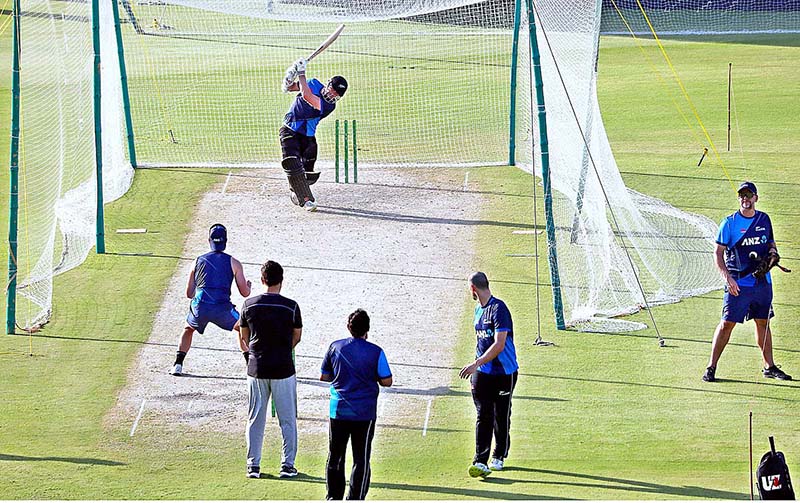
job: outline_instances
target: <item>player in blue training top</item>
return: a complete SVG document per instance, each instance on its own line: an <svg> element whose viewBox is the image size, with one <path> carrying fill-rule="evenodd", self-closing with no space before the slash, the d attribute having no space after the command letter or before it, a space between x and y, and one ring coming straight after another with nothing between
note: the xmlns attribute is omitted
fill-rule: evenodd
<svg viewBox="0 0 800 503"><path fill-rule="evenodd" d="M325 86L317 79L306 80L306 60L300 59L287 69L283 84L283 92L294 92L299 91L284 119L284 123L279 132L282 151L282 165L288 177L292 202L309 211L316 211L316 202L310 188L319 178L320 173L314 170L318 148L315 137L316 129L320 121L334 111L337 101L346 93L348 85L343 76L333 76Z"/></svg>
<svg viewBox="0 0 800 503"><path fill-rule="evenodd" d="M508 456L510 444L510 421L513 391L517 382L518 370L513 334L513 325L511 315L505 303L491 294L488 278L483 272L475 272L468 278L473 299L479 302L474 314L474 323L477 340L475 361L461 369L459 376L465 379L471 376L471 384L473 400L477 411L476 434L476 452L468 473L473 477L485 477L493 471L503 470L504 459ZM493 435L495 440L495 446L490 463L489 458Z"/></svg>
<svg viewBox="0 0 800 503"><path fill-rule="evenodd" d="M357 309L348 317L348 329L352 337L335 341L330 346L322 362L320 381L331 382L329 449L326 476L327 500L342 500L345 492L345 457L349 441L352 447L353 467L351 473L348 500L364 500L369 489L371 445L374 436L379 386L392 386L393 378L385 353L380 347L367 341L370 324L369 316L363 309Z"/></svg>
<svg viewBox="0 0 800 503"><path fill-rule="evenodd" d="M716 265L726 281L721 321L717 327L712 342L712 351L708 366L703 376L704 381L715 382L717 364L735 325L749 319L754 319L756 327L756 339L762 353L764 367L762 371L765 377L791 381L790 377L774 364L771 333L768 328L768 324L773 296L770 272L760 280L752 276L760 260L777 251L770 219L767 214L754 208L758 198L755 183L745 181L738 187L739 210L722 220L716 241L715 259Z"/></svg>
<svg viewBox="0 0 800 503"><path fill-rule="evenodd" d="M244 297L250 296L251 282L245 278L242 265L238 260L224 252L227 242L227 230L223 224L213 224L209 230L209 243L211 251L197 258L195 265L189 275L186 293L187 297L192 299L179 345L175 362L169 373L176 376L182 375L184 358L189 350L195 329L202 335L209 321L227 331L233 330L239 318L239 314L230 299L232 282L235 280L239 293Z"/></svg>

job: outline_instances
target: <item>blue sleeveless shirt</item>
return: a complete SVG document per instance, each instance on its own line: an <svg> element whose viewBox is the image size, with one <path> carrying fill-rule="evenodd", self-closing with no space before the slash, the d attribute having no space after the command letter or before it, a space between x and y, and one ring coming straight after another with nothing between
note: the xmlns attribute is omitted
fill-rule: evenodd
<svg viewBox="0 0 800 503"><path fill-rule="evenodd" d="M211 304L230 304L231 287L234 277L234 273L231 264L231 256L223 252L212 251L197 258L194 275L196 290L193 302Z"/></svg>

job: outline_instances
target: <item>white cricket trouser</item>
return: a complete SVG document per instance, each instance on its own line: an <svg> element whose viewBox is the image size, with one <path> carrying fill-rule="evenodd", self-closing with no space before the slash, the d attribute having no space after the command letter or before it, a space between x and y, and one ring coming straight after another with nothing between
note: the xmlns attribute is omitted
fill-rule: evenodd
<svg viewBox="0 0 800 503"><path fill-rule="evenodd" d="M282 465L294 466L297 449L298 440L296 414L296 375L283 379L259 379L248 376L249 416L246 430L247 450L247 466L260 466L267 413L270 395L272 395L283 439Z"/></svg>

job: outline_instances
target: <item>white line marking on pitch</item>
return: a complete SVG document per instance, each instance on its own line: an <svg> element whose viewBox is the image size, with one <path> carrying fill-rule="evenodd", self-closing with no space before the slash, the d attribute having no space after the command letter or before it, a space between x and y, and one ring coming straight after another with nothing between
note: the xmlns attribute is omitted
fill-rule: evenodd
<svg viewBox="0 0 800 503"><path fill-rule="evenodd" d="M423 428L422 435L422 436L426 436L429 421L432 405L433 398L430 398L428 402L426 415Z"/></svg>
<svg viewBox="0 0 800 503"><path fill-rule="evenodd" d="M469 176L469 172L467 171L465 174L463 185L463 189L462 189L465 193L467 190L468 180Z"/></svg>
<svg viewBox="0 0 800 503"><path fill-rule="evenodd" d="M130 433L131 438L134 434L139 422L144 410L146 399L143 399L137 416L134 422Z"/></svg>
<svg viewBox="0 0 800 503"><path fill-rule="evenodd" d="M229 171L228 175L222 189L221 194L225 196L226 190L232 175L232 171Z"/></svg>

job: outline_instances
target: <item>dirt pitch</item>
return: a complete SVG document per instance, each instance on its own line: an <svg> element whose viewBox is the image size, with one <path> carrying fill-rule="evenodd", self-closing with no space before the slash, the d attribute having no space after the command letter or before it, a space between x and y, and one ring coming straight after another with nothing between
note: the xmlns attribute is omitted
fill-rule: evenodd
<svg viewBox="0 0 800 503"><path fill-rule="evenodd" d="M379 415L396 425L422 429L429 399L447 393L459 363L452 356L467 298L466 278L476 264L472 253L483 195L469 190L468 169L360 171L359 184L335 184L329 169L314 187L320 209L310 214L288 202L286 177L274 170L238 172L203 196L181 256L191 259L207 251L207 229L212 223L223 222L229 230L228 252L243 262L246 276L254 282L254 293L261 292L260 265L269 258L285 267L284 295L300 303L304 324L302 340L296 349L299 427L301 434L327 430L329 386L318 381L320 362L330 342L347 336L346 318L357 307L365 308L372 318L369 339L384 348L393 371L395 385L380 396ZM110 418L115 424L132 424L142 408L139 429L174 426L242 434L246 425L247 393L244 362L233 335L210 325L203 335L195 334L192 348L185 359L184 378L169 375L188 305L185 295L186 281L194 260L183 260L173 275L156 318L148 344L142 346ZM232 299L239 308L243 299L237 295Z"/></svg>

